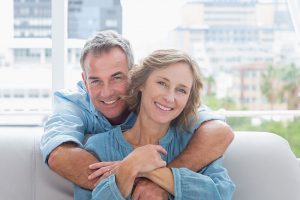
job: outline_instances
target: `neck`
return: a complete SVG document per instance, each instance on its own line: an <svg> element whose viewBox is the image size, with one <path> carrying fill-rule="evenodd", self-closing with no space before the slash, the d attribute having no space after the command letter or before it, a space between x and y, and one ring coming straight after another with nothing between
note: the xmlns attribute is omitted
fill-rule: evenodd
<svg viewBox="0 0 300 200"><path fill-rule="evenodd" d="M126 120L130 113L130 112L127 108L121 115L115 118L108 119L109 118L107 118L110 123L113 125L118 125L122 124Z"/></svg>
<svg viewBox="0 0 300 200"><path fill-rule="evenodd" d="M143 146L147 144L158 144L160 139L161 138L165 135L169 127L169 124L159 124L150 120L147 120L139 115L138 115L137 119L133 127L124 133L124 135L125 139L135 147Z"/></svg>

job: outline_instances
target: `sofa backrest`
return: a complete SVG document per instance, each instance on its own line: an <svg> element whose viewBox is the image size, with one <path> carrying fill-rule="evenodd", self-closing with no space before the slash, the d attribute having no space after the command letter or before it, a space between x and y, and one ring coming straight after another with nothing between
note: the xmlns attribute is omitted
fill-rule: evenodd
<svg viewBox="0 0 300 200"><path fill-rule="evenodd" d="M285 199L292 200L296 200L300 199L300 169L299 162L292 152L286 140L276 135L269 133L242 132L236 133L236 137L226 152L224 164L237 187L234 197L237 200L280 200ZM42 132L42 128L21 128L0 128L0 178L0 199L19 200L69 200L73 199L73 185L53 172L43 163L39 148L39 143Z"/></svg>

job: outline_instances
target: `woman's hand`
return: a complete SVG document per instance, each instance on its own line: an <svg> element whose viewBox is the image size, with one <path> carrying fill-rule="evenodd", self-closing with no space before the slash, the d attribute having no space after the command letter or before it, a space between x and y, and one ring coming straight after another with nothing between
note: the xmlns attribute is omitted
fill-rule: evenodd
<svg viewBox="0 0 300 200"><path fill-rule="evenodd" d="M88 167L93 170L95 171L87 177L89 180L98 179L94 185L94 187L100 182L104 179L111 175L112 174L114 174L120 163L120 161L113 161L109 162L98 162L93 164Z"/></svg>
<svg viewBox="0 0 300 200"><path fill-rule="evenodd" d="M137 148L121 161L119 166L116 171L116 183L123 197L127 197L132 191L135 179L143 174L151 171L158 168L165 167L167 163L161 158L160 153L166 155L167 153L165 149L159 145L153 145L149 144L144 146Z"/></svg>
<svg viewBox="0 0 300 200"><path fill-rule="evenodd" d="M137 171L139 177L141 174L149 172L158 168L164 167L166 166L166 162L161 158L160 153L167 155L167 153L165 149L161 146L159 145L154 145L150 144L137 148L126 157L123 161L127 163L130 162L134 163L134 167Z"/></svg>

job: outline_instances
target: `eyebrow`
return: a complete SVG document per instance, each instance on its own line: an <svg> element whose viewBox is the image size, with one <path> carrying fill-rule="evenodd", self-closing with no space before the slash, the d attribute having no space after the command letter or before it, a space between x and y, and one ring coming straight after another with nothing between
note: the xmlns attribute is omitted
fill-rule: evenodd
<svg viewBox="0 0 300 200"><path fill-rule="evenodd" d="M170 82L170 80L164 77L160 76L158 76L158 77L167 81ZM183 87L188 89L189 87L183 84L179 84L180 87Z"/></svg>
<svg viewBox="0 0 300 200"><path fill-rule="evenodd" d="M95 80L100 79L98 77L94 77L92 76L87 78L90 80Z"/></svg>
<svg viewBox="0 0 300 200"><path fill-rule="evenodd" d="M117 72L111 75L112 77L118 75L124 75L124 73L120 71L118 72Z"/></svg>
<svg viewBox="0 0 300 200"><path fill-rule="evenodd" d="M111 75L111 77L113 77L119 75L124 75L124 73L120 71L118 72L117 72ZM90 80L96 80L100 79L97 77L91 76L87 78Z"/></svg>

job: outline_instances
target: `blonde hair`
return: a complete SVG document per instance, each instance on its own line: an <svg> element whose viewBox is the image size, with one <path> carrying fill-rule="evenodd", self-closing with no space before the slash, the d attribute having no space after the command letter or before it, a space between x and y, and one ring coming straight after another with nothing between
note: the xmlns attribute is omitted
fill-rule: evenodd
<svg viewBox="0 0 300 200"><path fill-rule="evenodd" d="M180 115L175 118L172 122L173 125L181 127L185 129L191 125L191 119L197 119L197 110L201 103L200 92L203 86L200 73L199 68L196 62L192 59L185 53L181 51L173 49L167 49L165 50L157 50L155 51L145 58L139 66L135 66L130 72L130 77L131 83L129 89L129 94L125 98L131 111L138 113L139 112L141 97L141 93L139 89L144 85L150 75L153 71L166 68L173 64L180 63L184 63L188 65L192 73L193 78L193 82L187 103Z"/></svg>

